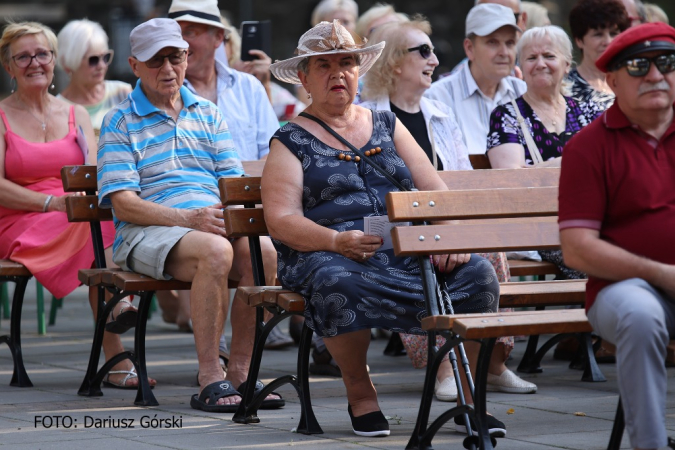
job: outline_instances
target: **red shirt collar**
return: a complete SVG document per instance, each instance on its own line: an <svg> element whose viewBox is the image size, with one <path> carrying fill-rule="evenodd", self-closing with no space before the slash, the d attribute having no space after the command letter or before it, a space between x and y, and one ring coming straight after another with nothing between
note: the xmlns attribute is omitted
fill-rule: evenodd
<svg viewBox="0 0 675 450"><path fill-rule="evenodd" d="M618 105L618 102L615 101L613 105L603 114L602 119L605 126L610 129L632 128L639 129L639 127L631 122L623 112ZM663 137L666 137L675 131L675 105L673 105L674 113L674 118Z"/></svg>

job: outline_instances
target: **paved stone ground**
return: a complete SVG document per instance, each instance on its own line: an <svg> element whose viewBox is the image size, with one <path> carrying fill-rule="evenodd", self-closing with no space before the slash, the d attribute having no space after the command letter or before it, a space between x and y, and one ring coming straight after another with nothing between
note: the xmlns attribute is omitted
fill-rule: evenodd
<svg viewBox="0 0 675 450"><path fill-rule="evenodd" d="M147 341L149 373L159 381L154 392L161 406L150 408L133 407L135 392L105 389L103 398L78 397L77 392L86 368L94 322L82 287L67 298L54 326L49 326L47 336L38 336L33 287L28 292L23 315L23 348L27 369L35 387L22 389L8 386L12 371L10 352L4 347L0 348L0 448L75 450L79 449L120 450L211 448L263 449L292 448L352 449L357 448L404 449L416 420L424 372L412 369L406 357L383 357L384 340L373 340L369 362L373 381L377 388L383 412L390 417L392 433L389 438L371 439L355 436L351 430L342 380L314 376L310 382L316 415L324 431L323 435L305 436L290 431L297 425L300 410L295 391L286 385L280 391L288 402L283 410L260 412L261 424L242 425L231 422L231 416L196 411L189 407L190 396L197 392L196 381L197 364L192 335L177 332L174 326L164 324L157 313L149 320ZM548 357L543 362L544 373L524 377L538 384L539 390L535 395L488 394L488 410L506 423L509 437L499 440L497 448L503 450L567 449L606 449L617 400L614 365L601 365L608 379L607 383L587 383L579 381L581 374ZM292 348L266 352L261 373L264 382L281 374L294 372L296 350ZM434 439L434 448L462 448L462 437L447 426ZM73 418L78 428L47 428L35 421L41 417L58 415ZM86 427L93 420L134 419L134 428L125 429ZM141 421L154 419L181 419L181 427L171 429L141 428ZM668 427L675 436L675 401L668 395ZM524 350L525 342L518 342L510 365L512 369ZM447 405L435 401L431 414L439 414ZM0 335L8 332L9 321L2 319ZM125 335L122 341L131 348L133 335ZM669 376L674 377L675 370L669 369ZM623 448L629 448L625 437Z"/></svg>

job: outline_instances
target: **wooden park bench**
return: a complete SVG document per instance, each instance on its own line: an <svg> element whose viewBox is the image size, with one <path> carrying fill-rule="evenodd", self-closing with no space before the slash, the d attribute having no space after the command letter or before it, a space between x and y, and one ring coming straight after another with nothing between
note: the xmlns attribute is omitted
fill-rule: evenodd
<svg viewBox="0 0 675 450"><path fill-rule="evenodd" d="M557 186L544 187L417 192L389 194L387 206L391 222L418 222L426 220L458 220L453 226L453 245L468 246L469 250L455 252L472 253L476 247L475 252L512 251L527 249L555 249L560 247L557 223ZM540 309L553 306L584 306L586 280L564 280L560 281L510 282L500 284L500 307L534 307ZM391 232L395 243L399 238L401 244L415 242L415 247L398 249L404 255L416 255L425 250L429 253L438 253L438 243L433 238L421 241L416 227L398 227ZM518 367L519 372L541 373L540 361L549 349L565 336L560 335L553 337L537 350L538 336L532 334L523 358ZM606 381L596 362L592 349L591 334L582 336L585 358L582 381ZM548 239L544 246L535 239L544 237ZM539 172L534 170L513 169L525 172ZM526 247L529 237L533 246ZM526 237L517 235L526 232Z"/></svg>
<svg viewBox="0 0 675 450"><path fill-rule="evenodd" d="M243 206L243 208L229 208L225 210L225 227L230 237L247 237L249 241L255 286L239 287L235 294L235 301L241 301L256 309L256 323L254 347L246 386L239 409L233 416L233 421L240 423L258 423L260 420L257 415L258 408L269 393L283 384L291 384L296 390L300 399L301 412L297 432L305 434L323 434L312 408L309 387L309 357L311 345L312 330L303 324L297 359L297 374L281 376L266 385L264 389L254 396L254 388L259 373L265 342L270 332L278 323L292 315L304 315L305 299L300 295L277 286L265 286L264 270L259 237L268 235L261 204L260 176L256 177L224 178L219 180L222 204L228 206ZM273 316L267 322L264 317L265 310ZM250 166L244 165L248 173Z"/></svg>
<svg viewBox="0 0 675 450"><path fill-rule="evenodd" d="M145 352L145 340L147 317L154 292L158 290L190 290L190 283L173 280L157 280L147 276L106 267L100 222L112 220L112 210L98 208L96 165L64 166L61 171L62 180L65 192L85 192L84 196L71 196L66 199L68 220L72 222L90 222L96 268L79 270L78 278L84 285L97 288L98 294L98 311L93 341L86 374L77 394L85 396L103 396L100 386L104 377L114 365L128 358L132 362L137 372L139 383L136 398L134 404L141 406L157 406L158 402L153 394L148 381ZM118 302L129 295L136 295L140 297L134 340L134 350L122 352L111 358L98 369L105 324L110 313ZM112 296L108 301L104 298L107 291Z"/></svg>
<svg viewBox="0 0 675 450"><path fill-rule="evenodd" d="M482 344L476 374L474 396L474 410L479 437L468 437L465 444L491 450L493 446L488 434L485 419L485 391L490 354L497 338L504 335L533 335L557 333L583 333L587 336L585 349L589 363L584 378L590 381L595 376L604 378L595 365L590 338L591 328L582 309L573 310L531 311L485 315L454 316L445 314L444 306L433 290L435 279L428 254L475 253L537 249L554 249L560 246L557 220L557 187L532 188L494 189L420 192L392 192L387 195L387 209L391 222L413 222L416 226L396 228L392 230L395 253L399 255L419 255L423 276L423 284L427 286L427 318L422 320L422 328L429 333L429 358L424 389L416 426L407 448L429 448L434 435L443 424L452 418L470 411L467 406L452 408L428 425L436 373L444 355L453 347L464 340L477 340ZM567 281L540 281L532 283L501 283L500 306L582 304L585 281ZM439 349L435 349L436 334L444 335L449 341ZM452 220L449 224L427 225L426 222ZM546 350L553 345L546 343L541 350Z"/></svg>

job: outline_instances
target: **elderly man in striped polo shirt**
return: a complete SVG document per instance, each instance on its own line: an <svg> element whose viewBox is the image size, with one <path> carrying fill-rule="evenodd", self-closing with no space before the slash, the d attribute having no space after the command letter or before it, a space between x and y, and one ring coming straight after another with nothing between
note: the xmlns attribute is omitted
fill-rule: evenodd
<svg viewBox="0 0 675 450"><path fill-rule="evenodd" d="M241 397L235 388L245 381L252 350L254 311L250 308L233 308L233 334L230 364L225 382L218 358L218 343L227 314L229 303L227 279L233 269L233 244L228 238L223 226L223 214L218 191L218 177L243 175L243 169L226 124L215 104L193 94L183 85L187 64L188 43L182 39L180 26L172 19L152 19L136 27L130 34L131 52L129 62L134 73L140 80L128 98L107 114L104 120L99 143L98 165L99 202L102 207L113 207L116 230L116 237L113 247L113 260L122 268L160 279L175 279L192 282L191 309L199 367L200 393L193 396L190 403L193 408L214 412L235 412ZM266 399L276 407L283 407L283 401L275 394Z"/></svg>

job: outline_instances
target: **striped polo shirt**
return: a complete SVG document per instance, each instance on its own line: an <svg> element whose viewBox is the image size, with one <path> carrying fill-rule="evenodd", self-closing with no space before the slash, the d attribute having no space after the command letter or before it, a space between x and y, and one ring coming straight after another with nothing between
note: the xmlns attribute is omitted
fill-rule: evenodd
<svg viewBox="0 0 675 450"><path fill-rule="evenodd" d="M180 92L184 106L176 120L152 104L142 92L140 79L135 88L126 99L105 116L101 130L98 153L98 173L99 205L103 208L111 208L110 194L123 190L135 191L142 199L173 208L195 209L219 203L218 179L222 177L239 176L244 173L239 157L234 147L229 130L216 105L191 93L187 88L181 87ZM122 242L126 223L114 217L116 235L113 250Z"/></svg>

